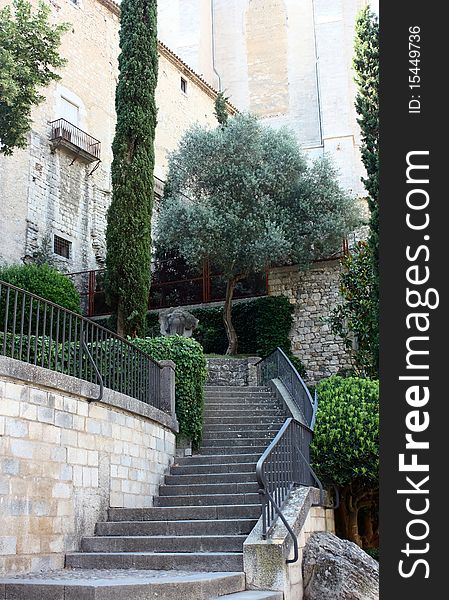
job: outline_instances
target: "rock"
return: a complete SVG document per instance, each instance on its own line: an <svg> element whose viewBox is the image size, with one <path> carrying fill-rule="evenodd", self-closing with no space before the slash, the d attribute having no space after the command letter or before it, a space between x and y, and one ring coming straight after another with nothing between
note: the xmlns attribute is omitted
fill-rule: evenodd
<svg viewBox="0 0 449 600"><path fill-rule="evenodd" d="M332 534L319 532L311 535L305 547L303 554L303 564L304 600L379 600L379 564L355 544L347 540L343 540Z"/></svg>

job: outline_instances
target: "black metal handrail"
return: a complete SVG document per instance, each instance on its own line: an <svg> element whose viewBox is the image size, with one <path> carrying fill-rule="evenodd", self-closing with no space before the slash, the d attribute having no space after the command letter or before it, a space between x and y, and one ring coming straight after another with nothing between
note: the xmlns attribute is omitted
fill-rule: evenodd
<svg viewBox="0 0 449 600"><path fill-rule="evenodd" d="M276 436L261 456L256 466L256 473L262 505L262 536L265 540L271 533L278 517L282 520L293 542L294 556L285 562L290 563L297 562L299 554L297 537L282 512L283 506L292 490L297 486L318 487L320 496L318 505L325 506L325 497L323 485L310 465L310 444L312 440L318 400L316 393L313 399L305 383L289 359L281 349L277 348L274 352L257 363L261 385L266 385L273 380L281 380L300 413L303 422L297 420L292 416L287 419Z"/></svg>
<svg viewBox="0 0 449 600"><path fill-rule="evenodd" d="M8 283L0 281L0 354L61 373L73 376L100 386L100 396L94 400L100 399L105 387L138 399L170 414L171 408L161 396L161 367L157 361L125 339L76 313Z"/></svg>
<svg viewBox="0 0 449 600"><path fill-rule="evenodd" d="M51 122L50 123L52 129L51 134L51 140L63 140L86 152L96 159L100 160L101 146L101 142L95 138L63 118L60 118Z"/></svg>
<svg viewBox="0 0 449 600"><path fill-rule="evenodd" d="M266 385L270 380L277 379L281 381L289 393L304 419L304 423L313 430L314 426L318 402L316 391L313 399L305 383L292 363L282 349L278 347L269 355L258 363L261 384Z"/></svg>

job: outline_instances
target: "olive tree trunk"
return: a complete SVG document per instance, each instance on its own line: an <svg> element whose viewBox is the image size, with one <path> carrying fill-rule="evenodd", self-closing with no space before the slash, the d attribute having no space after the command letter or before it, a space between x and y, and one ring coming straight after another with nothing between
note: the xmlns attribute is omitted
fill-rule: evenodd
<svg viewBox="0 0 449 600"><path fill-rule="evenodd" d="M228 355L233 355L237 354L238 344L238 340L236 332L232 322L232 303L234 291L239 278L232 278L227 281L226 289L226 293L223 314L223 319L228 341L228 347L226 353Z"/></svg>

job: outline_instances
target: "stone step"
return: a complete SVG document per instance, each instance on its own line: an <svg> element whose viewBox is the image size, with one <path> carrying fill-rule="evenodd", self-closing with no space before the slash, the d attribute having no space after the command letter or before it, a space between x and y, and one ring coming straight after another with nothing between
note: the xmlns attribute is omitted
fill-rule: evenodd
<svg viewBox="0 0 449 600"><path fill-rule="evenodd" d="M0 598L19 600L146 600L159 598L161 600L177 600L181 597L185 600L216 600L245 589L245 575L240 572L209 572L153 570L78 570L65 570L24 575L16 578L4 578L0 580Z"/></svg>
<svg viewBox="0 0 449 600"><path fill-rule="evenodd" d="M232 435L240 433L251 433L271 431L278 431L283 423L277 423L273 424L269 423L251 424L246 423L236 424L227 424L217 423L215 424L210 424L204 427L203 431L204 435L209 435L215 431L221 435Z"/></svg>
<svg viewBox="0 0 449 600"><path fill-rule="evenodd" d="M209 475L232 473L255 473L256 461L253 462L241 463L216 464L202 465L194 464L171 467L170 472L171 474L176 476L181 475L192 475L211 474Z"/></svg>
<svg viewBox="0 0 449 600"><path fill-rule="evenodd" d="M167 496L158 496L154 498L154 507L195 506L226 505L230 504L235 505L256 504L259 500L259 493L243 493L241 494L214 494Z"/></svg>
<svg viewBox="0 0 449 600"><path fill-rule="evenodd" d="M232 439L233 447L240 446L261 446L268 445L271 441L275 435L268 434L264 436L260 435L256 437L241 437L237 436L230 438L230 436L227 438L221 438L209 437L202 440L201 447L201 451L207 452L211 447L222 447L224 442Z"/></svg>
<svg viewBox="0 0 449 600"><path fill-rule="evenodd" d="M82 538L81 547L82 552L120 553L131 552L173 552L180 553L203 552L242 552L244 541L247 535L204 535L178 536L99 536Z"/></svg>
<svg viewBox="0 0 449 600"><path fill-rule="evenodd" d="M237 455L233 453L213 456L205 456L201 454L195 454L189 457L181 457L176 459L176 464L173 466L198 465L203 465L207 466L215 464L245 463L246 462L257 463L260 455L252 448L250 453Z"/></svg>
<svg viewBox="0 0 449 600"><path fill-rule="evenodd" d="M242 455L246 455L250 453L256 454L260 456L264 451L268 445L265 442L261 445L257 445L251 446L252 445L240 446L235 445L229 446L225 445L221 446L204 448L201 452L201 456L205 457L209 457L211 455L216 455L225 456L235 454Z"/></svg>
<svg viewBox="0 0 449 600"><path fill-rule="evenodd" d="M100 522L96 524L95 534L101 536L156 536L163 535L170 536L203 535L248 535L251 531L257 522L257 518L250 519L248 518L234 519L183 520L173 521L130 521Z"/></svg>
<svg viewBox="0 0 449 600"><path fill-rule="evenodd" d="M221 597L221 600L283 600L284 596L282 592L278 592L258 590L252 590L248 591L244 591L231 594L224 596L217 596L211 600L217 600Z"/></svg>
<svg viewBox="0 0 449 600"><path fill-rule="evenodd" d="M179 486L198 484L214 484L237 483L252 483L256 482L256 479L255 468L253 472L220 473L187 475L165 475L165 485Z"/></svg>
<svg viewBox="0 0 449 600"><path fill-rule="evenodd" d="M203 439L203 443L208 440L223 439L235 439L246 438L253 439L253 438L270 436L274 437L280 428L279 426L254 430L245 430L241 429L232 431L226 430L209 430L204 432Z"/></svg>
<svg viewBox="0 0 449 600"><path fill-rule="evenodd" d="M159 489L159 497L169 497L191 495L229 494L235 494L258 493L258 483L245 481L246 482L222 483L212 483L190 484L161 485Z"/></svg>
<svg viewBox="0 0 449 600"><path fill-rule="evenodd" d="M205 429L206 429L213 425L234 425L239 427L242 425L249 425L260 426L264 424L277 424L281 425L286 421L286 417L282 415L257 415L257 418L254 414L251 416L242 415L238 416L209 416L205 422Z"/></svg>
<svg viewBox="0 0 449 600"><path fill-rule="evenodd" d="M255 392L269 392L271 395L273 392L271 388L265 385L254 385L256 386L244 385L240 386L234 385L205 385L204 388L205 393L214 392L221 394L230 394L234 393L241 394L251 394Z"/></svg>
<svg viewBox="0 0 449 600"><path fill-rule="evenodd" d="M222 399L213 401L209 400L205 401L205 410L220 410L226 408L232 410L242 408L246 410L255 410L255 411L275 408L281 410L282 408L275 400L253 401L248 401L236 399L232 402L227 400Z"/></svg>
<svg viewBox="0 0 449 600"><path fill-rule="evenodd" d="M277 408L260 408L260 410L256 410L252 408L247 408L243 406L237 407L234 409L229 409L225 406L217 409L209 409L206 405L204 412L204 419L206 422L209 418L218 417L232 417L230 418L240 417L244 418L251 417L257 421L260 417L280 417L284 416L282 411Z"/></svg>
<svg viewBox="0 0 449 600"><path fill-rule="evenodd" d="M245 519L258 519L261 514L261 506L259 500L253 504L239 505L223 505L164 507L138 508L110 508L108 512L109 521L115 522L132 521L140 522L145 521L157 521L204 520Z"/></svg>
<svg viewBox="0 0 449 600"><path fill-rule="evenodd" d="M95 552L93 553L66 553L66 567L76 569L140 569L201 571L239 572L243 571L243 552L194 552L190 553L168 552L148 553L144 552L108 553Z"/></svg>

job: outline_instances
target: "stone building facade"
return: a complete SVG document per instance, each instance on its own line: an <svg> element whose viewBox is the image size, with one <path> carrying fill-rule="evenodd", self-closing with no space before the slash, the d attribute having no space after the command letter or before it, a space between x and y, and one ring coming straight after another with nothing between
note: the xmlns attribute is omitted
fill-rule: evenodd
<svg viewBox="0 0 449 600"><path fill-rule="evenodd" d="M340 179L343 186L357 196L366 195L360 179L364 172L360 157L360 135L354 106L355 90L352 69L355 21L358 11L367 4L367 0L162 0L158 3L159 37L215 87L222 89L239 110L254 112L274 127L288 126L294 131L299 142L306 152L313 157L329 153L340 172Z"/></svg>
<svg viewBox="0 0 449 600"><path fill-rule="evenodd" d="M72 25L62 39L61 53L68 63L60 70L61 80L42 91L46 100L32 111L33 124L27 149L15 151L12 157L0 157L0 264L16 263L33 256L46 239L50 247L52 258L61 269L70 272L99 268L104 264L106 216L111 197L111 180L112 144L115 127L115 91L118 75L119 33L119 6L111 0L51 0L51 19L55 22L67 22ZM213 126L217 123L214 113L215 90L161 42L159 48L159 72L156 98L158 117L155 145L155 189L158 194L167 171L167 154L176 148L181 137L188 127L196 123ZM55 134L54 121L60 118L79 129L71 130L71 140L81 130L101 143L100 162L82 153L77 155L76 148L50 143ZM0 0L0 7L8 2ZM236 112L229 104L229 112Z"/></svg>

